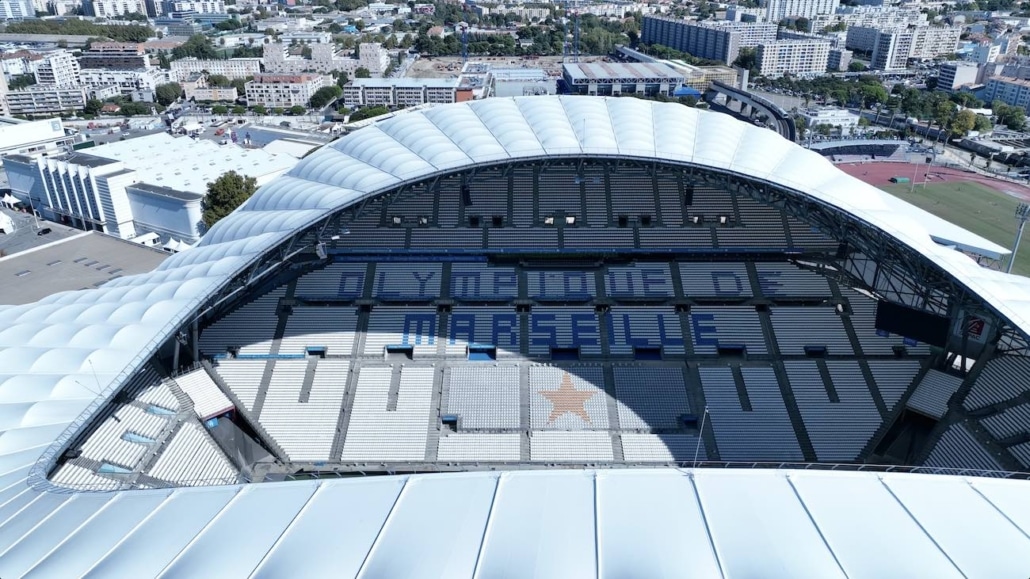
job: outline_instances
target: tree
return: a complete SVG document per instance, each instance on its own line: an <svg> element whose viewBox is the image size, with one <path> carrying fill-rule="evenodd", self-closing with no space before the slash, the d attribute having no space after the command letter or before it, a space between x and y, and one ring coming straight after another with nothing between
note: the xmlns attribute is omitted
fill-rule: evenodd
<svg viewBox="0 0 1030 579"><path fill-rule="evenodd" d="M867 66L863 63L858 61L852 61L848 66L848 72L863 72L867 70Z"/></svg>
<svg viewBox="0 0 1030 579"><path fill-rule="evenodd" d="M796 30L803 32L810 32L810 22L808 18L800 17L794 22Z"/></svg>
<svg viewBox="0 0 1030 579"><path fill-rule="evenodd" d="M349 80L348 75L344 72L340 72L336 79L336 85L341 88L346 85Z"/></svg>
<svg viewBox="0 0 1030 579"><path fill-rule="evenodd" d="M193 57L204 60L218 59L218 53L208 37L202 34L197 34L192 36L183 44L173 49L172 53L173 59L177 59L189 57Z"/></svg>
<svg viewBox="0 0 1030 579"><path fill-rule="evenodd" d="M233 171L229 171L207 185L207 193L202 200L203 222L209 228L223 218L231 213L253 195L257 188L256 178L250 177L245 177Z"/></svg>
<svg viewBox="0 0 1030 579"><path fill-rule="evenodd" d="M307 110L304 106L299 105L295 105L289 108L289 113L292 115L297 116L306 114Z"/></svg>
<svg viewBox="0 0 1030 579"><path fill-rule="evenodd" d="M243 115L246 113L246 109L244 106L240 105L235 105L231 110L231 112L235 115Z"/></svg>
<svg viewBox="0 0 1030 579"><path fill-rule="evenodd" d="M182 86L174 82L158 85L155 89L155 95L159 103L164 105L168 105L179 99L183 92Z"/></svg>
<svg viewBox="0 0 1030 579"><path fill-rule="evenodd" d="M245 78L236 78L231 81L230 86L236 89L238 95L244 95L246 91L245 84L253 80L253 76L249 76Z"/></svg>
<svg viewBox="0 0 1030 579"><path fill-rule="evenodd" d="M232 81L227 77L223 75L219 74L207 74L207 82L209 86L216 87L224 88L232 86Z"/></svg>
<svg viewBox="0 0 1030 579"><path fill-rule="evenodd" d="M95 116L99 114L104 104L103 102L97 99L89 99L86 103L84 109L84 114Z"/></svg>
<svg viewBox="0 0 1030 579"><path fill-rule="evenodd" d="M371 107L367 107L359 110L351 114L349 118L349 122L355 122L389 113L389 109L384 106L375 106Z"/></svg>
<svg viewBox="0 0 1030 579"><path fill-rule="evenodd" d="M267 110L265 106L259 104L251 107L251 110L257 115L267 115Z"/></svg>
<svg viewBox="0 0 1030 579"><path fill-rule="evenodd" d="M301 50L301 57L307 59L311 59L313 51L311 47L307 45L304 45Z"/></svg>
<svg viewBox="0 0 1030 579"><path fill-rule="evenodd" d="M976 121L976 114L967 108L957 113L951 123L951 134L957 136L964 136L974 129Z"/></svg>
<svg viewBox="0 0 1030 579"><path fill-rule="evenodd" d="M310 105L312 108L319 109L323 108L330 103L341 96L343 92L339 86L334 84L335 85L325 86L319 89L312 96L310 100Z"/></svg>
<svg viewBox="0 0 1030 579"><path fill-rule="evenodd" d="M163 50L158 53L158 64L160 69L165 70L170 70L170 62L167 56Z"/></svg>
<svg viewBox="0 0 1030 579"><path fill-rule="evenodd" d="M859 90L859 97L862 102L863 108L867 108L874 103L885 103L888 99L888 95L885 88L877 80L876 84L861 84Z"/></svg>
<svg viewBox="0 0 1030 579"><path fill-rule="evenodd" d="M997 122L1004 125L1012 130L1022 130L1025 124L1025 112L1022 107L1010 106L999 100L995 100L992 104L992 109L997 119Z"/></svg>
<svg viewBox="0 0 1030 579"><path fill-rule="evenodd" d="M34 74L24 74L22 75L14 75L8 83L8 88L11 90L15 90L31 86L36 84L36 79Z"/></svg>
<svg viewBox="0 0 1030 579"><path fill-rule="evenodd" d="M355 78L371 78L371 73L367 68L363 67L358 67L355 71Z"/></svg>
<svg viewBox="0 0 1030 579"><path fill-rule="evenodd" d="M993 129L993 125L990 120L987 116L977 114L974 123L974 130L982 133L990 131Z"/></svg>
<svg viewBox="0 0 1030 579"><path fill-rule="evenodd" d="M757 51L753 48L746 48L740 48L737 59L733 62L734 65L751 71L751 74L757 76L758 70Z"/></svg>
<svg viewBox="0 0 1030 579"><path fill-rule="evenodd" d="M212 106L211 110L212 114L219 115L223 115L228 113L229 111L228 107L224 105L219 104Z"/></svg>

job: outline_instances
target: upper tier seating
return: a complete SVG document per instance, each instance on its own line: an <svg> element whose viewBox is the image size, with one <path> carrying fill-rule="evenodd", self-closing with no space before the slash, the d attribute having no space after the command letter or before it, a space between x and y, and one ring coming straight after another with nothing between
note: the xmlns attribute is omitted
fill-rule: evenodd
<svg viewBox="0 0 1030 579"><path fill-rule="evenodd" d="M984 367L964 401L964 407L968 410L974 410L1011 399L1030 391L1030 358L1019 356L1003 356L989 361Z"/></svg>

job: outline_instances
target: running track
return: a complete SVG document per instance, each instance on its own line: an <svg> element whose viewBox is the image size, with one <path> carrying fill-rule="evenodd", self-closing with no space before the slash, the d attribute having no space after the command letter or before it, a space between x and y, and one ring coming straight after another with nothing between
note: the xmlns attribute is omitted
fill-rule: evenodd
<svg viewBox="0 0 1030 579"><path fill-rule="evenodd" d="M976 182L1000 192L1023 199L1030 200L1030 187L1023 185L995 179L978 174L949 168L937 167L930 167L929 177L925 176L928 168L925 164L918 167L910 163L868 162L866 163L845 163L836 165L844 172L874 186L883 186L889 184L889 179L894 176L906 177L912 179L915 172L915 184L921 184L925 181L930 184L941 182L968 181Z"/></svg>

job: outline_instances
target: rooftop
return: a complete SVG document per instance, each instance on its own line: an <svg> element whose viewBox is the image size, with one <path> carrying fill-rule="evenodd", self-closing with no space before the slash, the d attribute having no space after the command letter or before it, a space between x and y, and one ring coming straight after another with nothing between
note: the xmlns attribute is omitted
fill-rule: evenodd
<svg viewBox="0 0 1030 579"><path fill-rule="evenodd" d="M567 63L562 65L566 74L574 80L581 80L585 81L601 79L626 78L640 80L658 78L667 78L682 79L684 75L672 67L661 63L615 63L600 62L596 63Z"/></svg>
<svg viewBox="0 0 1030 579"><path fill-rule="evenodd" d="M259 149L246 149L233 145L219 145L213 141L192 139L187 137L172 137L164 132L99 146L72 155L78 158L96 158L115 159L122 162L125 168L137 171L148 184L170 189L198 192L203 191L207 184L228 171L233 171L253 177L260 177L289 170L296 162L294 158L284 155L274 155Z"/></svg>
<svg viewBox="0 0 1030 579"><path fill-rule="evenodd" d="M404 87L455 88L458 84L458 79L447 79L420 77L410 77L406 78L357 78L350 81L354 86L361 86L375 88Z"/></svg>
<svg viewBox="0 0 1030 579"><path fill-rule="evenodd" d="M0 295L0 303L7 305L16 305L32 303L57 292L94 288L112 279L151 271L170 254L97 232L85 232L74 236L59 240L0 259L0 286L4 287Z"/></svg>

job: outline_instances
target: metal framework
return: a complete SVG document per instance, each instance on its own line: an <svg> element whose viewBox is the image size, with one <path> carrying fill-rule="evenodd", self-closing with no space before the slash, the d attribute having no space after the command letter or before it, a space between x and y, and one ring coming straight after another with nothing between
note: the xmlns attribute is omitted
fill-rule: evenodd
<svg viewBox="0 0 1030 579"><path fill-rule="evenodd" d="M197 325L221 314L248 288L259 285L289 265L291 259L302 253L316 254L316 246L345 231L348 224L365 214L370 205L381 201L389 203L436 191L440 181L457 176L466 182L473 181L483 171L504 177L520 167L573 167L581 174L587 167L634 168L655 175L659 172L679 172L684 179L722 188L774 207L809 224L842 244L837 254L795 255L801 264L880 298L950 318L954 324L961 316L976 316L988 321L995 330L988 342L1000 353L1030 355L1030 338L1006 323L1004 317L935 264L898 243L887 234L838 209L795 191L763 181L693 164L599 156L584 157L552 157L470 167L403 184L345 207L299 231L253 264L208 301L191 322L194 357L198 360ZM961 344L949 344L949 350L964 350Z"/></svg>

